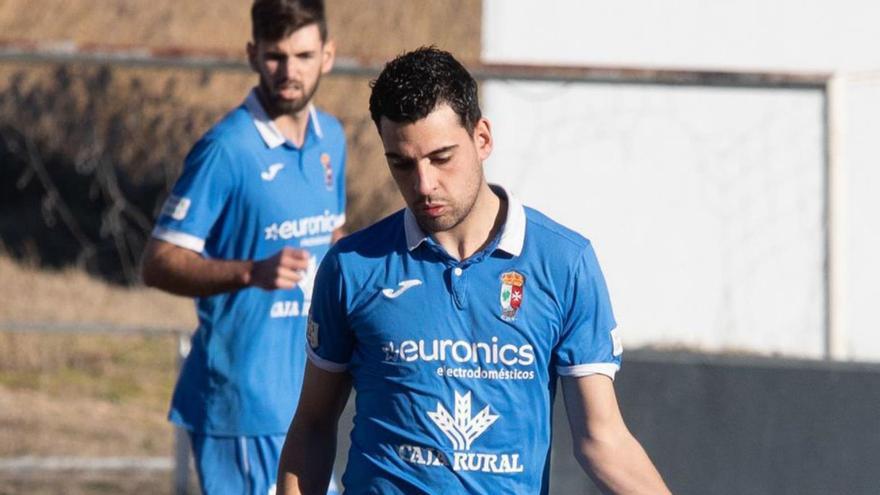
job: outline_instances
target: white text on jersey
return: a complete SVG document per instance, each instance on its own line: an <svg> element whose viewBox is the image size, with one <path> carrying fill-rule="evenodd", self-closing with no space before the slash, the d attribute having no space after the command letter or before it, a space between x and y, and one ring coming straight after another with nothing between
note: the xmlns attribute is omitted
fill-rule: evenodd
<svg viewBox="0 0 880 495"><path fill-rule="evenodd" d="M323 234L331 234L342 223L343 215L339 215L331 214L325 210L324 214L284 221L280 223L273 223L264 229L265 235L265 240L288 240L292 238L298 238Z"/></svg>
<svg viewBox="0 0 880 495"><path fill-rule="evenodd" d="M491 343L448 339L420 340L407 340L399 343L389 342L382 347L385 354L385 361L423 362L446 361L450 359L457 363L465 363L502 364L508 366L518 365L527 366L532 365L535 360L534 347L529 344L518 346L511 344L499 344L499 337L491 337Z"/></svg>

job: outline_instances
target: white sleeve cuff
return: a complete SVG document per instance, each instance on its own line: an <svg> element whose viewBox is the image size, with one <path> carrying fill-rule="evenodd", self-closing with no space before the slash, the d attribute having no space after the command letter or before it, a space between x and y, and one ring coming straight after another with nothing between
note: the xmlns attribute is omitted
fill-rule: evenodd
<svg viewBox="0 0 880 495"><path fill-rule="evenodd" d="M581 377L596 374L601 374L607 376L613 380L617 371L619 370L619 365L615 363L593 363L589 364L582 364L571 366L556 366L557 373L561 376Z"/></svg>
<svg viewBox="0 0 880 495"><path fill-rule="evenodd" d="M152 232L152 237L175 245L181 247L200 253L204 252L205 240L190 234L168 229L157 225Z"/></svg>
<svg viewBox="0 0 880 495"><path fill-rule="evenodd" d="M324 359L317 355L310 345L306 344L307 355L309 359L309 361L317 367L325 371L336 373L340 373L346 371L348 368L348 363L342 364Z"/></svg>

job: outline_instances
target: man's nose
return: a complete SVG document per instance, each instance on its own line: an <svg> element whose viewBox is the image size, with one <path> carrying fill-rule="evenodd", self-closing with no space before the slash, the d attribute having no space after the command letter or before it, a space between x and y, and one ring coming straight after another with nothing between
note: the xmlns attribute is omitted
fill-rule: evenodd
<svg viewBox="0 0 880 495"><path fill-rule="evenodd" d="M415 182L414 187L416 192L423 196L428 196L437 188L437 172L435 168L429 164L427 160L425 160L416 165Z"/></svg>
<svg viewBox="0 0 880 495"><path fill-rule="evenodd" d="M299 79L299 75L301 71L302 67L302 62L295 57L289 57L284 65L285 74L288 79Z"/></svg>

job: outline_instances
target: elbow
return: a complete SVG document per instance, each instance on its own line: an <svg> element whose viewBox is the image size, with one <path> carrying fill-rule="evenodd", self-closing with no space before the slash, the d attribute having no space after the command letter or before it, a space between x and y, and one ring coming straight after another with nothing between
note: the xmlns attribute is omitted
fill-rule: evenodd
<svg viewBox="0 0 880 495"><path fill-rule="evenodd" d="M603 472L614 466L619 464L620 460L625 457L625 453L629 444L628 440L624 434L619 433L615 435L599 435L583 439L574 445L574 456L583 469L596 475L601 478Z"/></svg>
<svg viewBox="0 0 880 495"><path fill-rule="evenodd" d="M587 441L583 441L573 445L573 456L580 466L586 471L593 471L597 462L601 457L600 448L593 442Z"/></svg>
<svg viewBox="0 0 880 495"><path fill-rule="evenodd" d="M145 256L142 262L140 272L141 280L145 286L154 288L158 286L159 282L159 275L155 260L149 256Z"/></svg>
<svg viewBox="0 0 880 495"><path fill-rule="evenodd" d="M141 280L144 285L148 287L163 289L163 281L166 277L165 274L167 262L161 254L158 246L152 241L148 243L141 261L140 272Z"/></svg>

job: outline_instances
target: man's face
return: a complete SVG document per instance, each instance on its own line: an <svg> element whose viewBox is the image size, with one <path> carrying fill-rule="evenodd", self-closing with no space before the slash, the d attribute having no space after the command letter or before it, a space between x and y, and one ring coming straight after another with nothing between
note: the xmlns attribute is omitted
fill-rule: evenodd
<svg viewBox="0 0 880 495"><path fill-rule="evenodd" d="M421 228L428 233L447 231L456 227L470 214L484 180L482 162L491 154L492 142L488 121L481 119L471 135L461 124L458 116L448 104L440 104L426 117L413 123L395 123L384 117L380 120L380 134L391 173L407 205L414 214Z"/></svg>
<svg viewBox="0 0 880 495"><path fill-rule="evenodd" d="M334 55L334 48L332 42L322 42L319 27L315 24L309 24L295 31L287 37L276 41L258 40L247 45L248 58L252 69L259 74L262 94L271 114L294 114L304 110L317 89L322 74L329 72L332 67Z"/></svg>

